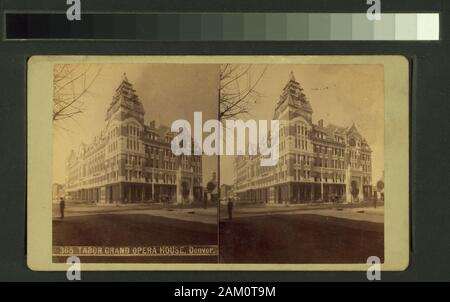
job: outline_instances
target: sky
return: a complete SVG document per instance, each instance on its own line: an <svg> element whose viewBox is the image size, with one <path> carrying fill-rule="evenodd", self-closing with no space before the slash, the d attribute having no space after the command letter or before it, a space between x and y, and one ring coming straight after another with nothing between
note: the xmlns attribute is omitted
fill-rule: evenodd
<svg viewBox="0 0 450 302"><path fill-rule="evenodd" d="M53 154L53 179L55 183L65 183L66 173L66 161L71 149L77 150L82 142L87 143L91 142L94 137L99 135L105 124L105 115L116 89L121 82L123 73L126 73L128 80L133 84L137 94L144 106L146 123L154 119L157 124L163 124L169 127L175 119L186 119L193 125L194 110L203 112L203 119L217 119L217 98L218 65L208 64L195 65L181 64L91 64L90 75L100 69L99 75L95 80L88 93L83 96L82 100L85 109L83 113L76 116L75 120L63 120L54 125ZM206 184L211 178L213 171L217 171L217 156L203 156L203 183Z"/></svg>
<svg viewBox="0 0 450 302"><path fill-rule="evenodd" d="M261 95L256 104L251 106L249 115L241 118L246 119L257 119L272 120L275 107L283 88L288 81L291 70L300 84L313 109L313 123L317 124L317 120L324 119L324 125L330 123L340 126L351 126L354 121L361 134L367 141L372 150L372 178L374 183L381 179L384 168L384 74L382 65L311 65L304 65L270 64L267 68L256 89ZM220 161L220 180L222 184L232 184L234 179L233 162L232 156L221 156ZM265 67L256 65L253 69L254 74L260 74Z"/></svg>

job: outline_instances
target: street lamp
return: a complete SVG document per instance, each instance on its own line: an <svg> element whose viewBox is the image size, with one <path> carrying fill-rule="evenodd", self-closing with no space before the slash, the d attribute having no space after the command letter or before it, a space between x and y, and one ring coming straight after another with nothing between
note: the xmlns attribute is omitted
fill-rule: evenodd
<svg viewBox="0 0 450 302"><path fill-rule="evenodd" d="M216 189L217 185L216 179L216 175L217 174L213 173L213 177L212 178L207 184L207 189L211 196L211 201L214 202L215 202L213 194L215 189ZM205 199L204 203L204 207L206 210L207 206L207 202Z"/></svg>

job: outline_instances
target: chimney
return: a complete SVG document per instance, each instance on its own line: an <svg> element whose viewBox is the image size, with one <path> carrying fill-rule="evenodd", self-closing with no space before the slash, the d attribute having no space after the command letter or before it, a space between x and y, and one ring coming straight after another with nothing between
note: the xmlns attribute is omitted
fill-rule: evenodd
<svg viewBox="0 0 450 302"><path fill-rule="evenodd" d="M321 127L323 127L323 119L321 119L318 121L318 125Z"/></svg>

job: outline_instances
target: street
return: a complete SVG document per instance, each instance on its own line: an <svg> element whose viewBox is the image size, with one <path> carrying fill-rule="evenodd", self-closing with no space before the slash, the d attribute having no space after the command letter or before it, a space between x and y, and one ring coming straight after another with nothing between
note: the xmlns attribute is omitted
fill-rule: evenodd
<svg viewBox="0 0 450 302"><path fill-rule="evenodd" d="M98 207L78 206L68 208L64 219L60 219L58 215L54 215L53 224L53 246L170 246L193 245L217 245L216 209L212 208L207 210L201 209L175 209L171 210L155 209L147 209L132 207ZM155 256L153 257L122 257L122 262L217 262L217 256L181 257L165 257ZM110 262L110 257L85 257L82 262ZM208 223L211 215L215 223ZM65 261L65 259L59 259L55 256L55 261ZM156 215L161 212L166 215ZM194 221L197 217L199 221ZM172 216L170 218L164 216Z"/></svg>
<svg viewBox="0 0 450 302"><path fill-rule="evenodd" d="M224 219L220 221L219 252L221 263L365 263L369 256L377 256L383 259L384 255L384 224L360 220L339 218L331 216L313 214L309 211L305 211L301 214L285 213L245 216L238 217L231 220Z"/></svg>
<svg viewBox="0 0 450 302"><path fill-rule="evenodd" d="M384 259L384 207L370 208L322 206L312 205L300 206L294 205L286 206L237 206L231 221L226 218L226 210L222 207L219 228L219 247L220 261L224 263L365 263L368 256L374 255ZM66 208L64 219L59 218L58 206L54 205L53 242L55 246L104 246L217 245L217 215L216 208L166 208L156 205L99 206L85 205L72 205ZM122 257L122 262L217 262L217 256L190 257L186 256L173 257L154 256L150 257ZM91 256L81 260L85 262L110 262L109 257L97 257ZM55 261L64 261L64 259L55 257Z"/></svg>

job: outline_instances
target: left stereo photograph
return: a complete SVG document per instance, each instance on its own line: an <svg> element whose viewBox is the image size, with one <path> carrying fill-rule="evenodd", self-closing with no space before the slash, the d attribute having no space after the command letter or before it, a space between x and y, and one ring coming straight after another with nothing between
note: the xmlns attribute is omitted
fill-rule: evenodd
<svg viewBox="0 0 450 302"><path fill-rule="evenodd" d="M51 199L41 200L42 206L51 211L51 222L52 262L65 263L68 256L77 255L83 263L217 263L217 180L218 157L194 154L177 156L172 151L171 145L175 135L170 126L177 120L193 122L194 112L202 112L204 119L217 119L217 87L218 67L213 64L117 64L63 63L52 65L52 111L48 110L47 120L51 122L52 163L50 172L42 177L51 176L52 190ZM198 143L190 136L192 149Z"/></svg>

